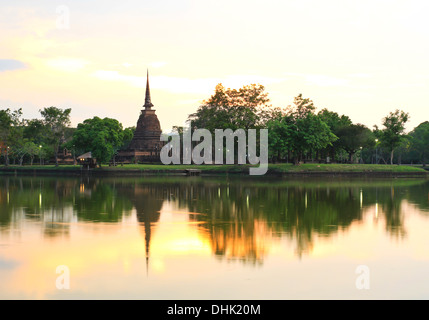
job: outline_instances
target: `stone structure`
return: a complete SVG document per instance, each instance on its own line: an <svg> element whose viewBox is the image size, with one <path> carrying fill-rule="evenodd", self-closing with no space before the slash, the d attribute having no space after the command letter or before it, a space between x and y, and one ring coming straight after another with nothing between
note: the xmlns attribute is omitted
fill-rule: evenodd
<svg viewBox="0 0 429 320"><path fill-rule="evenodd" d="M150 162L159 162L160 160L159 156L161 148L165 144L159 140L162 132L160 124L154 109L152 109L153 105L151 101L149 82L149 76L147 72L147 79L145 101L144 105L137 123L136 129L132 140L127 148L119 152L117 157L117 161L127 163Z"/></svg>

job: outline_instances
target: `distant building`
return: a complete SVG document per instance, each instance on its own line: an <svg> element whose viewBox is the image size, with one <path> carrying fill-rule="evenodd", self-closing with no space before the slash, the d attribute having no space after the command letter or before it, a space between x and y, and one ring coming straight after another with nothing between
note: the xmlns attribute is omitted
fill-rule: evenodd
<svg viewBox="0 0 429 320"><path fill-rule="evenodd" d="M2 141L0 141L0 155L6 154L7 147L5 143Z"/></svg>
<svg viewBox="0 0 429 320"><path fill-rule="evenodd" d="M149 162L159 162L160 160L159 156L162 146L164 145L160 138L162 132L160 123L154 109L152 109L153 105L151 101L149 82L149 76L147 72L147 79L145 101L144 105L137 123L133 138L128 147L124 150L119 151L115 161L128 163Z"/></svg>
<svg viewBox="0 0 429 320"><path fill-rule="evenodd" d="M77 157L77 162L85 168L95 168L96 166L96 159L94 158L93 157L91 152L87 152Z"/></svg>
<svg viewBox="0 0 429 320"><path fill-rule="evenodd" d="M60 149L62 148L59 148L58 155L58 163L61 164L65 164L72 165L76 163L74 156L72 152L66 148ZM55 159L53 159L52 162L55 162Z"/></svg>

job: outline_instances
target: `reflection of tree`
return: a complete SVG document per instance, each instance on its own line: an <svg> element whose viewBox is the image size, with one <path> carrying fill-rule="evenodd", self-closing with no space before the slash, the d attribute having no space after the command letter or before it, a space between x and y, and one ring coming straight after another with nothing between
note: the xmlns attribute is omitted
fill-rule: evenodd
<svg viewBox="0 0 429 320"><path fill-rule="evenodd" d="M265 243L275 237L286 236L295 242L298 257L312 250L315 237L328 237L338 231L348 228L352 222L361 220L363 208L378 203L382 206L385 217L387 231L392 234L404 235L403 216L400 205L401 201L409 196L408 188L423 188L420 181L379 181L367 183L360 181L348 181L335 184L312 182L293 181L286 183L254 183L243 181L236 183L232 181L214 183L209 180L204 183L200 179L193 183L178 184L176 193L172 195L179 200L181 206L186 208L191 212L203 213L191 216L192 219L204 222L200 227L203 234L210 236L213 252L218 256L252 262L261 261L266 251ZM423 193L429 190L427 184L418 199L425 199Z"/></svg>
<svg viewBox="0 0 429 320"><path fill-rule="evenodd" d="M406 234L405 229L403 223L404 218L404 214L401 210L402 197L397 195L395 197L395 188L392 186L390 189L390 197L388 193L386 199L382 203L382 207L385 214L386 220L386 228L388 232L397 237L404 237ZM382 190L387 193L386 190Z"/></svg>
<svg viewBox="0 0 429 320"><path fill-rule="evenodd" d="M425 181L425 182L419 185L413 185L408 188L407 194L406 198L410 201L409 202L417 206L420 210L423 214L423 212L429 215L429 181Z"/></svg>
<svg viewBox="0 0 429 320"><path fill-rule="evenodd" d="M47 237L58 235L68 235L69 229L68 225L58 223L70 221L70 215L64 216L64 212L69 212L73 206L68 198L70 191L73 187L73 183L69 180L22 178L3 177L0 187L0 225L6 226L10 224L20 225L23 219L29 222L41 223L43 227L43 232Z"/></svg>
<svg viewBox="0 0 429 320"><path fill-rule="evenodd" d="M99 180L68 178L12 177L3 177L0 183L0 226L8 226L12 224L20 224L22 219L32 222L42 223L44 236L51 237L69 234L69 223L75 220L89 220L93 222L116 222L121 221L123 215L131 211L132 205L126 197L118 197L115 182L101 184Z"/></svg>
<svg viewBox="0 0 429 320"><path fill-rule="evenodd" d="M133 206L125 195L118 196L118 192L122 187L121 183L119 185L114 181L104 181L100 179L87 179L79 182L74 191L74 208L78 214L78 219L96 222L116 222L121 221L124 214L129 214Z"/></svg>
<svg viewBox="0 0 429 320"><path fill-rule="evenodd" d="M429 189L429 184L416 181L411 185L402 184L400 183L396 184L392 182L382 187L378 187L368 188L366 195L367 199L366 203L369 205L376 203L380 206L384 215L386 225L385 227L387 232L392 236L402 238L406 236L406 230L404 226L404 221L407 213L402 208L403 201L405 200L411 203L415 203L415 199L420 202L415 204L420 207L422 213L428 207L420 197L424 197L425 192L427 193Z"/></svg>
<svg viewBox="0 0 429 320"><path fill-rule="evenodd" d="M345 188L329 189L313 187L305 188L299 185L284 187L278 187L274 185L269 187L253 187L243 183L232 184L205 188L203 197L199 198L197 193L197 201L188 200L189 211L205 213L207 215L196 215L195 219L204 221L204 232L210 235L213 249L215 254L252 262L260 261L266 252L265 240L283 235L287 235L296 241L298 256L312 249L314 234L327 236L340 228L349 226L354 219L361 219L361 212L359 202L359 189Z"/></svg>
<svg viewBox="0 0 429 320"><path fill-rule="evenodd" d="M347 181L343 182L310 181L258 180L215 178L181 178L165 177L117 179L65 178L36 178L4 177L0 182L0 228L9 230L8 225L18 225L22 219L42 224L45 236L49 237L69 234L69 222L79 220L97 222L118 222L135 207L146 244L147 258L154 226L159 221L161 208L164 200L170 201L179 208L197 213L188 215L192 221L198 221L201 234L209 238L213 253L219 258L236 259L255 264L261 263L268 249L270 241L282 237L287 237L295 242L297 256L310 252L317 237L328 237L340 230L348 228L354 220L362 220L362 209L377 204L381 207L385 217L387 233L397 236L405 236L404 221L405 213L401 208L402 201L406 200L420 208L422 212L429 212L429 182L408 180Z"/></svg>

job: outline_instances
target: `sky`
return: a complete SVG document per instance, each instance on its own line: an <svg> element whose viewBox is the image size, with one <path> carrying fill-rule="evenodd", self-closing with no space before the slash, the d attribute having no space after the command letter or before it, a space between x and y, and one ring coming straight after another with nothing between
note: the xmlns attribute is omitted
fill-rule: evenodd
<svg viewBox="0 0 429 320"><path fill-rule="evenodd" d="M402 109L410 114L407 132L423 121L429 121L429 19L429 1L371 0L312 0L256 1L250 0L182 1L178 0L138 1L125 0L85 1L22 0L13 2L0 0L0 109L23 109L24 119L40 118L39 110L52 105L62 109L72 108L71 118L72 126L94 116L118 119L125 127L135 126L144 102L147 68L150 75L151 97L163 131L168 132L175 125L184 125L187 117L212 95L217 83L235 89L254 83L264 85L274 107L285 107L293 103L293 98L299 94L312 100L318 111L324 108L349 116L354 123L362 123L371 128L375 125L381 126L382 118L395 109Z"/></svg>

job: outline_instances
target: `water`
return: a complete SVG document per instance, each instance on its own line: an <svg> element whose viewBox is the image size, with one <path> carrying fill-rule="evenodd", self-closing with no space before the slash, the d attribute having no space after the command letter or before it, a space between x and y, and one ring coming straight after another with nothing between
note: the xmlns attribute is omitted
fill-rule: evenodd
<svg viewBox="0 0 429 320"><path fill-rule="evenodd" d="M429 232L429 181L414 179L308 179L200 177L74 178L10 177L2 176L0 180L0 299L332 299L429 299ZM60 287L67 275L69 271L69 288Z"/></svg>

